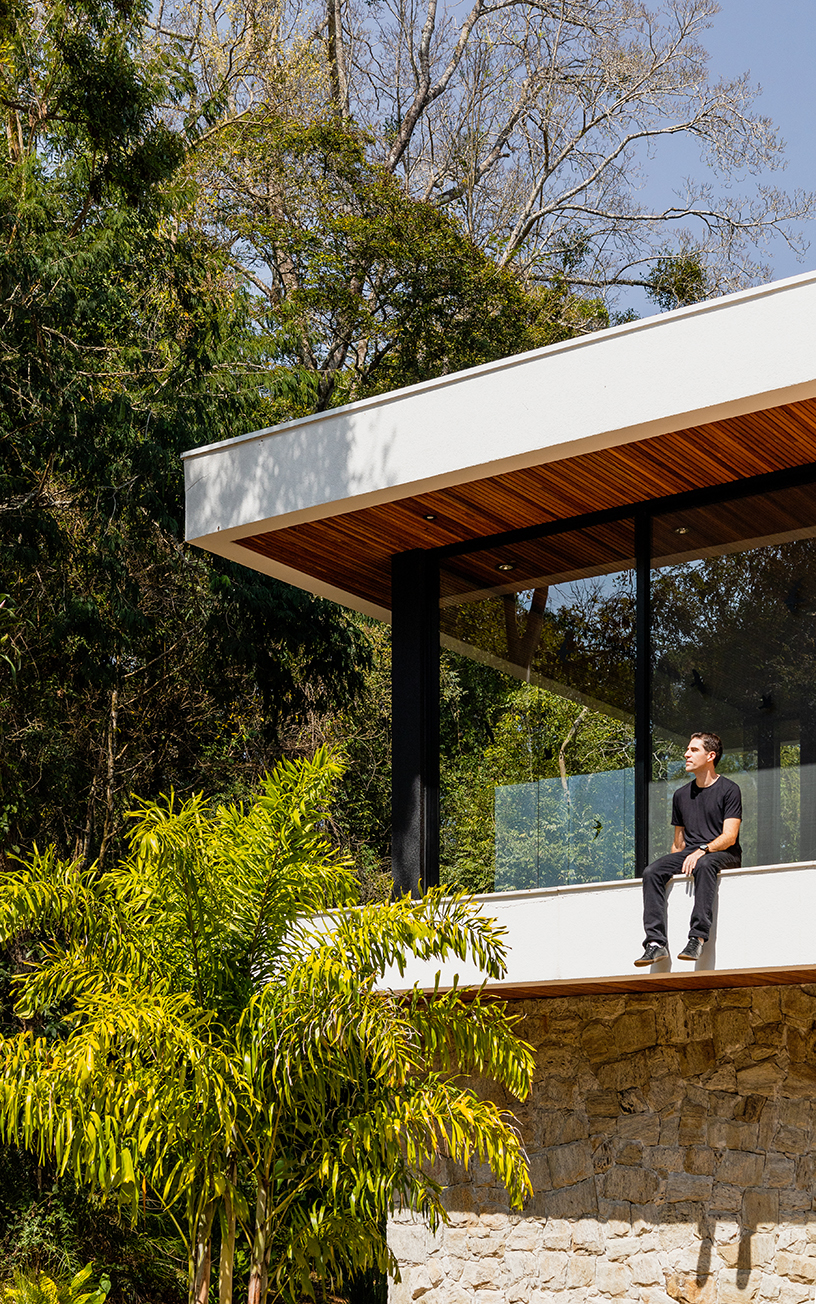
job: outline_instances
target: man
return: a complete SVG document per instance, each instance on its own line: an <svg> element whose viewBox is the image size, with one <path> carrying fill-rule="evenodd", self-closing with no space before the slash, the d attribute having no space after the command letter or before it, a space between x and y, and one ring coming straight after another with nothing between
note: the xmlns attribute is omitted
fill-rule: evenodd
<svg viewBox="0 0 816 1304"><path fill-rule="evenodd" d="M694 878L694 906L690 924L689 939L677 959L697 961L710 934L718 872L723 869L741 865L739 834L742 815L741 793L737 784L715 771L722 754L722 742L716 734L697 732L692 735L685 753L686 771L693 774L693 781L673 794L672 823L675 827L671 852L648 866L643 876L645 942L643 955L634 961L636 966L647 966L669 957L666 918L666 886L673 875L681 873Z"/></svg>

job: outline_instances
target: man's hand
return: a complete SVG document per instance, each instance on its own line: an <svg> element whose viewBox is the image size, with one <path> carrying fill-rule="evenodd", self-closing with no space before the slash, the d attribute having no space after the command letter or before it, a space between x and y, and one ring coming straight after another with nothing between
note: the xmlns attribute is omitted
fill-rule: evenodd
<svg viewBox="0 0 816 1304"><path fill-rule="evenodd" d="M699 847L688 855L685 859L682 866L682 873L687 876L691 876L698 861L705 853Z"/></svg>

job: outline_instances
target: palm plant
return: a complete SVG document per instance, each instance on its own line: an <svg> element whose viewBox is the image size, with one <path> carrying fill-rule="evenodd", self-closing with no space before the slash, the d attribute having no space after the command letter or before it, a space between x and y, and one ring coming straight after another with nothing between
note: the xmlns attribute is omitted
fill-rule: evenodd
<svg viewBox="0 0 816 1304"><path fill-rule="evenodd" d="M39 957L16 980L16 1009L28 1026L0 1045L0 1134L57 1161L60 1169L136 1214L148 1190L174 1213L189 1249L190 1301L206 1304L210 1284L212 1229L220 1221L219 1301L231 1304L236 1239L244 1235L250 1251L249 1304L309 1294L314 1275L341 1282L345 1273L373 1265L396 1272L381 1230L394 1200L434 1221L444 1216L442 1190L431 1169L442 1154L467 1164L473 1154L493 1167L518 1205L529 1189L525 1156L511 1117L477 1095L467 1077L488 1075L522 1098L530 1087L533 1059L500 1005L454 991L403 995L383 990L383 970L406 956L474 958L494 978L503 972L502 939L465 899L429 894L424 900L356 908L354 871L326 838L328 801L341 764L323 750L310 761L281 762L250 806L209 804L201 797L142 804L133 814L128 857L103 873L38 852L0 879L0 941L26 929L39 938ZM45 1012L56 1034L41 1031Z"/></svg>

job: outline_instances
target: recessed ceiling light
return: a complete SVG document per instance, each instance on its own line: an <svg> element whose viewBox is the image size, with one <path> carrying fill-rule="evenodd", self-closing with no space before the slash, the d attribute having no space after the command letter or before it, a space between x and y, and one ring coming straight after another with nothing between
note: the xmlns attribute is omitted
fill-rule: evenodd
<svg viewBox="0 0 816 1304"><path fill-rule="evenodd" d="M675 532L679 535L684 535L688 533L688 528L684 526L679 526L675 528Z"/></svg>
<svg viewBox="0 0 816 1304"><path fill-rule="evenodd" d="M512 571L515 567L516 564L511 562L498 563L496 568L498 571L507 572Z"/></svg>
<svg viewBox="0 0 816 1304"><path fill-rule="evenodd" d="M436 515L432 513L428 513L424 515L424 519L430 522L436 520Z"/></svg>

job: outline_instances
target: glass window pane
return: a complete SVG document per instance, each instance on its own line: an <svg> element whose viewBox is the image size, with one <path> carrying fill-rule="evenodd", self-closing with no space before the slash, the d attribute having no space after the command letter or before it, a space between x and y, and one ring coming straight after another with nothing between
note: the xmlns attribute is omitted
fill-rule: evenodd
<svg viewBox="0 0 816 1304"><path fill-rule="evenodd" d="M476 891L507 890L626 877L634 873L634 528L630 520L455 557L442 570L440 591L442 728L440 857L443 883Z"/></svg>
<svg viewBox="0 0 816 1304"><path fill-rule="evenodd" d="M721 735L726 751L719 770L735 778L743 790L744 819L740 836L744 864L790 863L816 855L816 488L810 485L655 518L653 534L652 607L652 782L650 792L650 851L653 858L669 849L671 792L687 780L682 754L691 731L710 730Z"/></svg>

